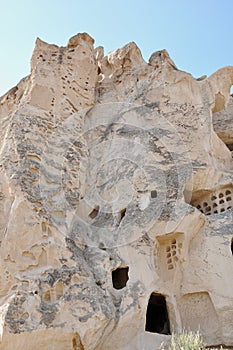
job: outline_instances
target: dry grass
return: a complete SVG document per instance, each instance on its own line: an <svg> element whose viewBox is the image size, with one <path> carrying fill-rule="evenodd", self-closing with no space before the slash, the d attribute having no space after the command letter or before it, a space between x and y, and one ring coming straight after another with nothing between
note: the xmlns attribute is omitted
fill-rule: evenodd
<svg viewBox="0 0 233 350"><path fill-rule="evenodd" d="M221 346L213 348L207 347L206 346L203 339L202 335L198 332L195 332L183 330L181 333L177 334L173 333L171 339L171 343L168 349L169 350L208 350L231 350ZM166 349L161 349L164 350Z"/></svg>
<svg viewBox="0 0 233 350"><path fill-rule="evenodd" d="M183 330L180 334L172 334L171 343L169 350L200 350L205 349L205 344L203 339L200 333L199 332L195 332Z"/></svg>

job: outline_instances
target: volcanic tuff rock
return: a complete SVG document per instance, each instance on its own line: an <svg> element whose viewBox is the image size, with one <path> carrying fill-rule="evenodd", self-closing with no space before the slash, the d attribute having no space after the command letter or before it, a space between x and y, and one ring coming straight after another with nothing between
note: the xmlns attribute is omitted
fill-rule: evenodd
<svg viewBox="0 0 233 350"><path fill-rule="evenodd" d="M232 216L233 196L233 164L231 152L233 148L233 97L229 95L233 80L233 67L222 68L211 76L197 79L178 69L165 50L154 53L146 64L137 46L132 42L106 56L102 47L93 48L94 40L85 32L71 38L66 47L50 45L37 39L31 62L31 73L0 99L1 132L0 175L0 262L1 266L0 285L0 322L1 338L0 349L9 350L53 349L62 350L158 349L161 343L167 344L172 330L200 329L208 344L233 344L233 256L233 231Z"/></svg>

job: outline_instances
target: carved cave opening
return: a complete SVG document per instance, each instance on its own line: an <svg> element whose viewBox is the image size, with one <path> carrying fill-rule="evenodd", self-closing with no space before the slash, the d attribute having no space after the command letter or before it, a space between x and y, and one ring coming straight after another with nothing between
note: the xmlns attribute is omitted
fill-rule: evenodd
<svg viewBox="0 0 233 350"><path fill-rule="evenodd" d="M232 237L231 244L231 252L233 256L233 239Z"/></svg>
<svg viewBox="0 0 233 350"><path fill-rule="evenodd" d="M98 215L100 207L99 209L99 206L95 206L93 210L89 213L89 217L92 219L93 219Z"/></svg>
<svg viewBox="0 0 233 350"><path fill-rule="evenodd" d="M157 198L157 191L156 190L152 190L151 193L151 197L152 199Z"/></svg>
<svg viewBox="0 0 233 350"><path fill-rule="evenodd" d="M146 316L146 324L145 329L147 332L165 334L171 334L170 331L170 325L167 308L166 301L165 297L163 295L156 293L152 293L149 299Z"/></svg>
<svg viewBox="0 0 233 350"><path fill-rule="evenodd" d="M112 271L112 279L113 287L118 290L123 288L126 287L127 282L129 279L129 274L128 276L129 268L130 267L120 267Z"/></svg>
<svg viewBox="0 0 233 350"><path fill-rule="evenodd" d="M231 151L233 151L233 143L229 143L231 144L226 144L227 148Z"/></svg>
<svg viewBox="0 0 233 350"><path fill-rule="evenodd" d="M126 214L126 208L122 209L119 213L118 216L119 224L125 216Z"/></svg>

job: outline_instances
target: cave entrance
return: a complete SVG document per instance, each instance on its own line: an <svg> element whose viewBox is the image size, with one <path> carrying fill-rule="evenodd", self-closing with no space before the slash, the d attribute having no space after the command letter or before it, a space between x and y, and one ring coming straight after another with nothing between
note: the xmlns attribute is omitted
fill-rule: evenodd
<svg viewBox="0 0 233 350"><path fill-rule="evenodd" d="M165 297L163 295L156 293L152 293L149 300L147 308L146 319L146 325L145 330L148 332L164 334L171 334L170 331L170 326L167 309Z"/></svg>
<svg viewBox="0 0 233 350"><path fill-rule="evenodd" d="M121 289L125 287L126 287L127 282L129 279L128 270L129 272L129 267L120 267L115 270L112 271L112 279L113 287L116 289Z"/></svg>
<svg viewBox="0 0 233 350"><path fill-rule="evenodd" d="M100 207L98 205L96 206L95 206L93 210L89 213L89 217L92 219L93 219L98 215Z"/></svg>
<svg viewBox="0 0 233 350"><path fill-rule="evenodd" d="M227 148L231 151L233 151L233 143L226 143Z"/></svg>

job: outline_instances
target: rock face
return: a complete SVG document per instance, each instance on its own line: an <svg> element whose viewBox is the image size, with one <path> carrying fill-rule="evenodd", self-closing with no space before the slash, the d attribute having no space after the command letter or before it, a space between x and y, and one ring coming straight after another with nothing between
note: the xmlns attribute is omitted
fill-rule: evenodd
<svg viewBox="0 0 233 350"><path fill-rule="evenodd" d="M233 148L233 98L229 95L233 81L233 67L224 67L209 77L195 78L177 68L165 50L153 53L148 64L144 61L137 46L133 42L105 56L102 47L93 48L94 40L86 33L71 38L66 48L50 45L38 39L31 61L31 74L0 99L1 132L0 175L0 253L1 273L0 278L1 338L0 349L110 350L159 349L160 345L169 341L171 332L184 329L200 330L208 344L220 344L233 345L233 241L232 209L233 205L233 164L231 152Z"/></svg>

